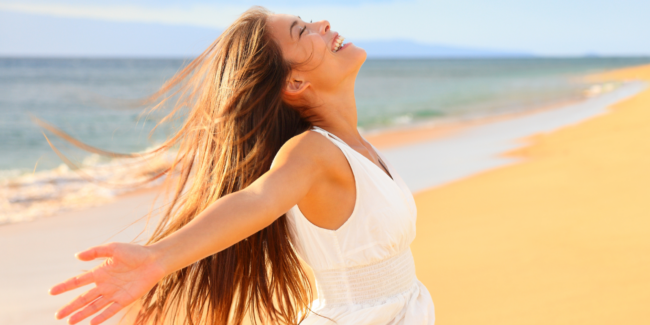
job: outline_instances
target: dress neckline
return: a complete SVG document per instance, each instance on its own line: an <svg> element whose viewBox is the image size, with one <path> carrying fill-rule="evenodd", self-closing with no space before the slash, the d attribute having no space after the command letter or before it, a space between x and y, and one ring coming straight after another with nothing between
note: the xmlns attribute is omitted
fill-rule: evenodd
<svg viewBox="0 0 650 325"><path fill-rule="evenodd" d="M320 127L316 126L312 126L312 129L319 129L325 132L333 138L343 143L350 149L360 156L367 162L372 165L393 183L399 186L396 181L394 177L395 173L391 170L381 157L374 146L369 142L378 159L379 163L384 167L385 171L383 170L368 158L362 154L357 151L344 141L340 138L334 134ZM368 142L366 141L364 137L364 141Z"/></svg>

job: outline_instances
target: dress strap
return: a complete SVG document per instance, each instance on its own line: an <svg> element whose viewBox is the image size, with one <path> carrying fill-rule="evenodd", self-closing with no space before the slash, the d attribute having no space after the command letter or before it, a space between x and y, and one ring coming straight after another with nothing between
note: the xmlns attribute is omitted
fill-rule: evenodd
<svg viewBox="0 0 650 325"><path fill-rule="evenodd" d="M324 129L317 126L312 126L312 128L311 129L320 133L324 133L334 139L335 139L349 148L352 149L348 144L337 136L330 132Z"/></svg>
<svg viewBox="0 0 650 325"><path fill-rule="evenodd" d="M330 132L324 129L317 126L312 126L312 130L316 131L322 134L324 133L328 135L332 138L337 140L348 148L364 158L365 161L374 165L379 168L371 161L366 157L360 154L344 141L337 136ZM376 148L369 142L368 142L371 146L377 156L379 162L382 166L385 171L381 171L394 181L393 173L386 164Z"/></svg>

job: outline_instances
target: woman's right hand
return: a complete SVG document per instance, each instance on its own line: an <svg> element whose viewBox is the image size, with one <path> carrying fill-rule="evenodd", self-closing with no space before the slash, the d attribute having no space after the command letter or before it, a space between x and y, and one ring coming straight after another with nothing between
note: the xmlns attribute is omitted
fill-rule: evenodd
<svg viewBox="0 0 650 325"><path fill-rule="evenodd" d="M90 270L56 285L49 290L50 294L56 295L93 283L95 287L85 292L57 311L54 317L61 319L80 309L82 309L69 319L68 324L75 324L107 307L101 314L91 320L92 325L100 324L147 293L154 285L166 275L164 269L159 265L157 256L151 247L126 243L111 243L90 248L75 255L78 259L84 261L89 261L99 258L106 258L103 263Z"/></svg>

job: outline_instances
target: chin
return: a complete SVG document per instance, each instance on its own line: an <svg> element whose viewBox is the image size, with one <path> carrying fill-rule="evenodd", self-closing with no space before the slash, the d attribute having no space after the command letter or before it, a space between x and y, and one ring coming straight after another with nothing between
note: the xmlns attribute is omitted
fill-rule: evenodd
<svg viewBox="0 0 650 325"><path fill-rule="evenodd" d="M345 48L340 54L336 56L337 59L330 65L331 69L325 68L325 74L330 73L336 80L329 83L336 84L343 80L352 78L355 79L360 69L367 57L366 51L362 48L354 46L354 44L349 44L349 47Z"/></svg>
<svg viewBox="0 0 650 325"><path fill-rule="evenodd" d="M358 67L360 68L362 64L366 61L367 57L367 53L366 52L363 48L355 46L354 44L350 44L349 48L346 49L350 51L350 56L354 58L354 61L358 63Z"/></svg>

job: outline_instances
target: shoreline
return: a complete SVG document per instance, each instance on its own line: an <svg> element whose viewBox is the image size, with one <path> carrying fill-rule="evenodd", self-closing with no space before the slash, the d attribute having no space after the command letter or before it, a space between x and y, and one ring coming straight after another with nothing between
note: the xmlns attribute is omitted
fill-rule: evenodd
<svg viewBox="0 0 650 325"><path fill-rule="evenodd" d="M429 141L452 135L474 127L480 126L537 113L556 109L581 102L588 98L581 98L579 99L570 99L559 101L553 104L537 106L532 108L524 109L508 112L504 112L474 116L432 119L413 122L412 124L400 125L367 130L361 134L378 149L387 149Z"/></svg>
<svg viewBox="0 0 650 325"><path fill-rule="evenodd" d="M581 100L573 100L550 106L545 106L527 110L523 109L515 112L495 114L476 117L462 118L434 119L418 121L410 124L371 129L362 133L365 139L381 150L389 149L438 139L455 134L475 127L539 112L558 108ZM163 184L157 184L134 189L108 196L96 196L89 197L82 202L70 205L53 203L49 208L40 209L36 210L42 216L26 220L0 222L0 227L18 223L31 222L45 218L51 218L58 214L67 213L95 207L100 207L125 198L156 192L161 192ZM7 187L6 191L11 191L15 180L27 176L22 175L15 178L4 180L7 185L2 185ZM51 173L63 168L68 169L62 165L52 170L46 170L40 172ZM99 191L105 190L113 191L109 188L99 187L87 184ZM74 174L65 177L79 177Z"/></svg>
<svg viewBox="0 0 650 325"><path fill-rule="evenodd" d="M492 169L521 162L522 158L509 156L505 153L526 146L530 135L549 133L590 119L606 113L609 106L636 95L647 87L647 83L639 81L631 81L614 90L573 104L502 119L496 119L489 123L479 124L433 140L412 143L382 150L388 161L394 165L413 193L437 187L476 175Z"/></svg>
<svg viewBox="0 0 650 325"><path fill-rule="evenodd" d="M362 130L362 135L375 146L382 151L415 144L438 140L447 137L481 126L497 122L557 109L587 100L589 97L584 95L579 99L566 99L547 105L537 105L530 108L523 108L511 111L442 118L437 118L417 120L407 124ZM30 214L37 214L41 217L30 217L26 220L12 221L0 221L0 227L16 223L30 222L44 218L51 218L58 214L71 212L83 209L105 205L111 202L143 193L160 191L162 184L155 184L132 190L122 191L100 186L87 185L92 190L101 194L76 200L71 203L60 203L49 201L36 203L36 207ZM11 183L27 175L23 175L12 179L2 180L7 188L3 191L11 191ZM51 173L61 169L68 169L60 166L52 170L39 171L43 173ZM607 83L609 80L594 80L599 83ZM76 174L63 176L75 179ZM112 191L116 193L107 195L102 193ZM0 192L4 189L0 188Z"/></svg>

